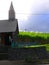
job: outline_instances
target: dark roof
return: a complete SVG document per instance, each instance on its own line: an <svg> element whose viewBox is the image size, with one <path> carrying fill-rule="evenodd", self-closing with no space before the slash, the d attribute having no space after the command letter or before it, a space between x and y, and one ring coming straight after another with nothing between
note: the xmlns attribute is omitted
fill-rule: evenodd
<svg viewBox="0 0 49 65"><path fill-rule="evenodd" d="M11 21L7 20L0 20L0 32L15 32L16 30L17 23L17 19L13 21L9 20Z"/></svg>

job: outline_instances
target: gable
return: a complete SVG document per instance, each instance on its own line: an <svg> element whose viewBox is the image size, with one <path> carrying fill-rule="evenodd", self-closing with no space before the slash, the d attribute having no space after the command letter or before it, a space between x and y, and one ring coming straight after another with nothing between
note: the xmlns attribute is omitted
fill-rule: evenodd
<svg viewBox="0 0 49 65"><path fill-rule="evenodd" d="M17 21L17 20L12 21L10 20L11 21L7 20L0 20L0 32L15 32L16 31Z"/></svg>

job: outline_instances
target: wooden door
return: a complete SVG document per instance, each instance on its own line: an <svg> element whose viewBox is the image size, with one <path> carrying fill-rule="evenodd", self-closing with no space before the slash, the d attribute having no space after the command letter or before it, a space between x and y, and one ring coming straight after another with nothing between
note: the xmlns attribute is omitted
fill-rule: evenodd
<svg viewBox="0 0 49 65"><path fill-rule="evenodd" d="M5 37L4 39L5 35L4 33L1 33L1 44L5 45Z"/></svg>

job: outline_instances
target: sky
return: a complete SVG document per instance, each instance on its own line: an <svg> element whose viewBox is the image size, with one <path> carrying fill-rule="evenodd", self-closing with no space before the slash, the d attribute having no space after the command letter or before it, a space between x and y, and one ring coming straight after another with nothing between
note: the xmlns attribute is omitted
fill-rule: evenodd
<svg viewBox="0 0 49 65"><path fill-rule="evenodd" d="M11 1L13 2L14 10L15 10L16 18L18 19L19 29L19 30L26 31L33 31L37 32L35 31L42 32L49 32L49 0L0 0L0 20L3 20L8 19L8 12L10 7Z"/></svg>

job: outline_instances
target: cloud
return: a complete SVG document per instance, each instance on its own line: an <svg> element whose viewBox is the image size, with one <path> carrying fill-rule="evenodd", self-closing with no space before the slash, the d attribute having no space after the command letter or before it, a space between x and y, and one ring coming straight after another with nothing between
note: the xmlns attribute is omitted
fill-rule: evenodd
<svg viewBox="0 0 49 65"><path fill-rule="evenodd" d="M15 8L16 14L16 18L20 19L21 20L27 20L29 15L27 14L30 14L30 9L33 3L33 0L13 0L13 3Z"/></svg>
<svg viewBox="0 0 49 65"><path fill-rule="evenodd" d="M48 12L49 10L49 0L33 0L34 2L34 4L33 4L31 9L32 13L40 13L44 11L44 10Z"/></svg>
<svg viewBox="0 0 49 65"><path fill-rule="evenodd" d="M34 3L31 8L31 13L29 17L28 18L28 19L24 25L23 25L27 30L32 31L47 32L49 32L49 15L46 14L49 14L49 0L33 0L34 2ZM35 15L34 16L34 14L35 14ZM38 14L38 15L37 16L37 14ZM25 24L26 24L26 25L25 26ZM24 29L24 28L23 27L23 29Z"/></svg>

